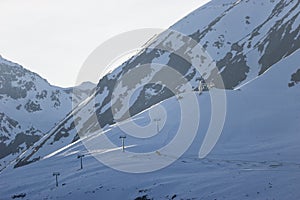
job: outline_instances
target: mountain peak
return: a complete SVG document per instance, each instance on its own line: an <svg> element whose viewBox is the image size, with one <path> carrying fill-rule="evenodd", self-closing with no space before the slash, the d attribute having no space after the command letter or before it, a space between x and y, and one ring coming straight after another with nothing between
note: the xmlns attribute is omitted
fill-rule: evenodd
<svg viewBox="0 0 300 200"><path fill-rule="evenodd" d="M88 96L94 87L93 84L86 83L81 86L83 89L76 90L76 95L73 95L73 88L65 89L50 85L47 80L35 73L30 71L15 63L1 57L0 60L0 105L1 111L0 122L0 151L2 152L0 163L1 168L6 167L3 164L4 161L9 162L16 157L44 135L57 123L61 120L71 111L73 106L79 103ZM11 122L16 122L19 127L13 127ZM6 116L5 118L1 116Z"/></svg>

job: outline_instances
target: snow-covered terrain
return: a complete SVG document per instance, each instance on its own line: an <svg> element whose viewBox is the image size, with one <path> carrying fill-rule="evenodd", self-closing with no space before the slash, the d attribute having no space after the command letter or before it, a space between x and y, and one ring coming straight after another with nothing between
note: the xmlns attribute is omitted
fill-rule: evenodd
<svg viewBox="0 0 300 200"><path fill-rule="evenodd" d="M191 90L197 91L200 80L212 84L217 88L237 89L254 80L281 60L287 57L297 50L300 44L299 36L299 2L290 0L278 1L261 1L257 0L247 1L222 1L214 0L196 10L164 32L159 35L143 50L116 69L102 78L98 83L96 91L89 99L76 110L69 115L50 131L51 133L45 140L38 144L20 158L16 165L20 166L44 156L50 149L54 150L75 141L80 135L93 132L127 118L129 113L133 116L157 103L188 90L182 90L186 85L182 77L191 85ZM168 75L177 70L181 77ZM135 77L129 81L121 81L126 77ZM132 100L129 107L123 105L128 105L128 99ZM55 141L58 146L52 146ZM210 63L215 60L215 65ZM150 65L146 69L145 65Z"/></svg>
<svg viewBox="0 0 300 200"><path fill-rule="evenodd" d="M262 76L239 90L227 91L227 116L224 129L220 139L211 153L204 159L198 159L198 152L208 125L210 110L207 106L210 100L208 91L198 96L199 103L201 110L201 119L198 133L192 145L184 155L170 166L158 171L141 174L135 174L120 172L103 165L93 157L97 154L106 154L113 160L121 151L121 143L118 137L124 133L117 126L113 126L105 133L119 148L107 150L101 153L101 146L98 152L88 152L80 140L66 147L44 157L41 161L17 169L2 171L1 176L1 195L2 199L9 199L14 195L26 194L26 198L31 199L132 199L145 196L150 199L200 199L300 199L299 187L300 169L300 161L298 157L300 149L300 114L299 110L300 104L298 100L300 95L299 85L292 87L288 87L288 83L298 64L297 59L300 55L299 50L288 59L283 60ZM134 117L139 125L150 123L148 113L159 105L164 107L168 117L163 128L160 133L150 139L139 139L128 137L126 141L126 151L139 152L150 151L164 145L169 141L172 133L180 120L180 112L177 99L173 97ZM59 181L59 187L55 188L55 179L51 174L56 171L60 172ZM81 165L77 158L77 154L85 154L83 161L83 170L79 170ZM163 154L157 156L167 160L170 155ZM96 140L101 135L96 135L92 138L87 138L83 140ZM123 157L128 156L128 152L123 152ZM133 168L140 163L131 163ZM149 131L153 131L153 127L149 126ZM186 94L182 94L184 99Z"/></svg>
<svg viewBox="0 0 300 200"><path fill-rule="evenodd" d="M153 39L144 49L101 79L92 94L83 101L64 117L59 118L48 132L1 172L0 199L22 198L35 199L221 199L300 199L300 161L298 157L300 149L300 102L300 68L299 64L300 52L299 18L300 2L292 0L212 0L210 3L196 10ZM220 137L215 138L217 142L207 156L202 156L199 152L206 140L211 121L214 111L220 107L215 108L211 94L220 91L226 92L226 119ZM0 117L2 127L10 128L12 134L17 133L19 128L14 121L14 117L4 112ZM120 136L125 136L126 151L122 152ZM59 172L59 187L55 187L55 179L52 172ZM79 154L83 154L83 169L79 171L80 163ZM184 112L181 103L187 101L190 105ZM164 146L175 145L172 151L164 151ZM206 83L202 93L198 92L200 83ZM188 122L190 126L180 129L182 121ZM195 97L198 104L196 108L190 96ZM128 114L132 115L135 126L128 119ZM182 133L180 140L176 140L178 132ZM158 167L166 163L165 168ZM179 74L173 75L174 70ZM199 112L199 120L196 116Z"/></svg>
<svg viewBox="0 0 300 200"><path fill-rule="evenodd" d="M90 95L90 93L94 86L86 83L77 87L78 92L75 93L80 95L73 95L73 88L65 89L50 85L47 81L36 74L25 69L21 66L17 64L0 57L0 139L0 170L21 153L47 133L55 124L66 116L72 109L72 103L77 104Z"/></svg>

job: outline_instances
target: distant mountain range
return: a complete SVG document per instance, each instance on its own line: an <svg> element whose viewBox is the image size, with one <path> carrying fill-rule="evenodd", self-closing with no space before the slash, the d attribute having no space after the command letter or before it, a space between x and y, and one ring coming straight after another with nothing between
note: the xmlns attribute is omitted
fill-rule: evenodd
<svg viewBox="0 0 300 200"><path fill-rule="evenodd" d="M0 57L0 140L0 161L1 168L17 157L23 152L37 141L47 134L48 131L52 128L72 110L72 103L77 104L90 95L95 85L88 83L84 83L76 88L78 92L75 94L81 94L76 96L72 94L74 88L62 88L50 85L48 82L37 74L29 71L17 64Z"/></svg>

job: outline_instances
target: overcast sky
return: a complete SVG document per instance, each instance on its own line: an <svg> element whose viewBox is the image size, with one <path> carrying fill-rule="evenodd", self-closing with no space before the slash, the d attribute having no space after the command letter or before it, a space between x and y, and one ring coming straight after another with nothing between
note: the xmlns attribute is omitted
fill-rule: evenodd
<svg viewBox="0 0 300 200"><path fill-rule="evenodd" d="M18 63L28 69L37 73L48 80L52 84L64 87L73 86L76 78L81 66L90 53L103 42L112 37L123 32L141 28L167 28L186 15L210 0L105 0L29 0L0 0L0 53L3 57Z"/></svg>

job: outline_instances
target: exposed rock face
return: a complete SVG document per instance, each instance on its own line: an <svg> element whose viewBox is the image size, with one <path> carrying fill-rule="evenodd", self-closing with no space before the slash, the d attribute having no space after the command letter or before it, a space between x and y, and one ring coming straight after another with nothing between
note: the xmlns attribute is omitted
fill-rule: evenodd
<svg viewBox="0 0 300 200"><path fill-rule="evenodd" d="M72 99L72 88L65 89L50 85L47 81L36 74L25 69L21 66L15 63L8 61L1 57L0 60L0 139L0 169L19 155L19 154L27 149L47 133L51 128L68 114L72 108L72 101L75 105L78 103L89 95L93 88L86 88L80 92L81 96L75 96Z"/></svg>
<svg viewBox="0 0 300 200"><path fill-rule="evenodd" d="M300 82L300 70L299 68L296 72L291 75L291 81L288 85L289 87L293 87L294 86Z"/></svg>

